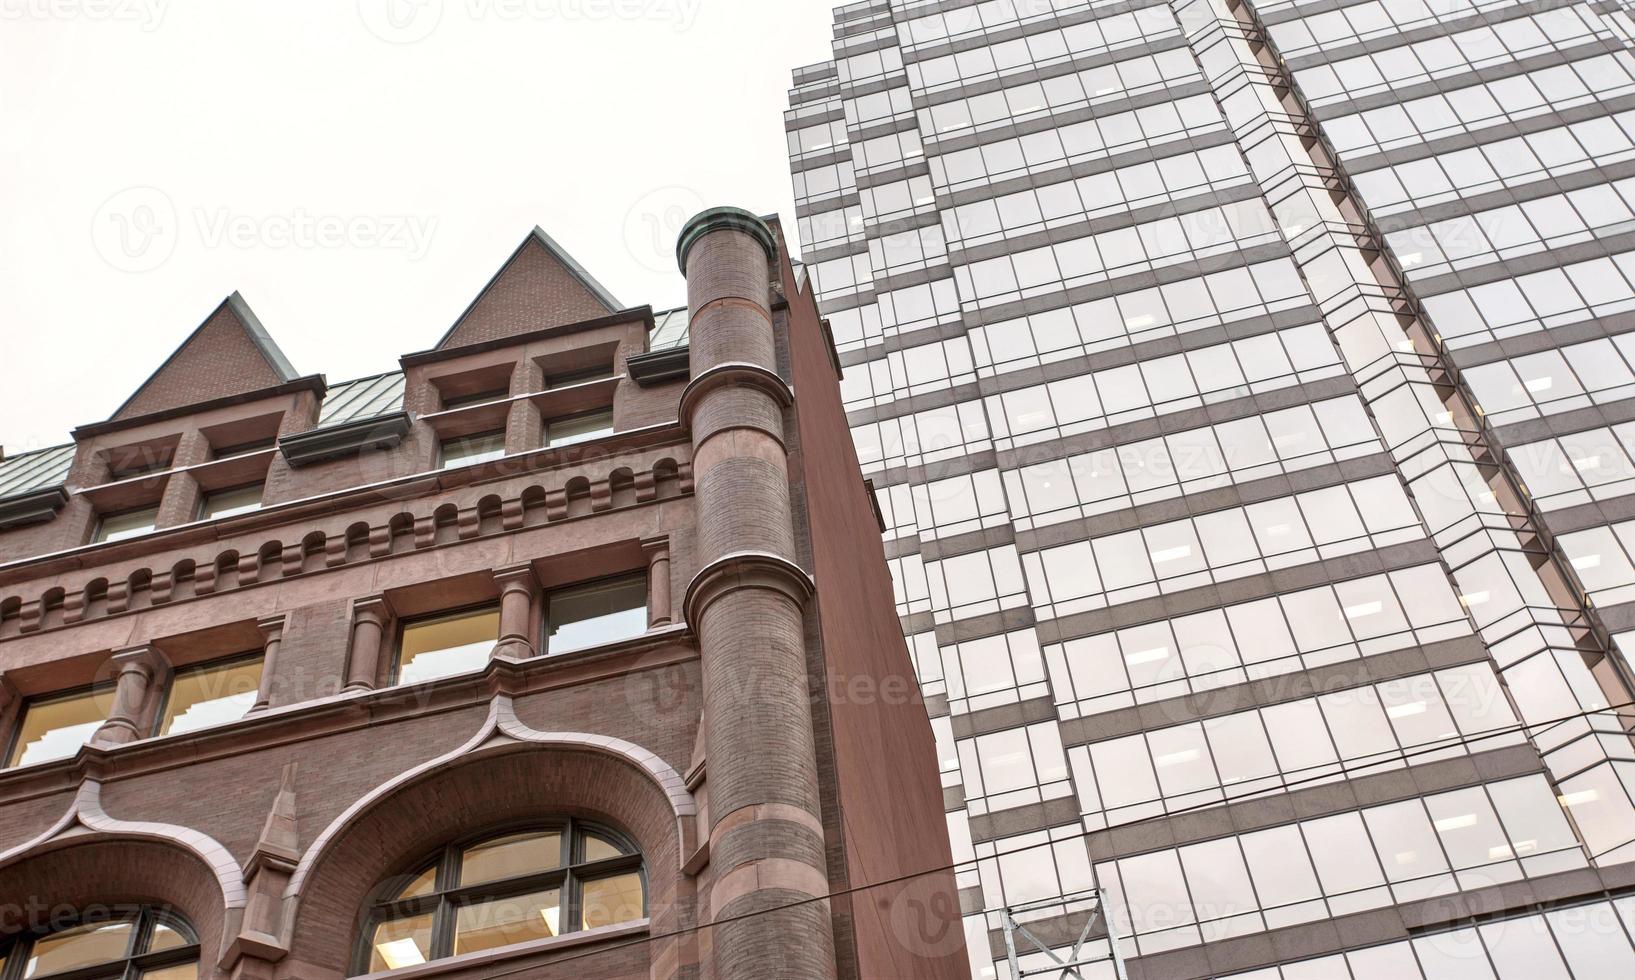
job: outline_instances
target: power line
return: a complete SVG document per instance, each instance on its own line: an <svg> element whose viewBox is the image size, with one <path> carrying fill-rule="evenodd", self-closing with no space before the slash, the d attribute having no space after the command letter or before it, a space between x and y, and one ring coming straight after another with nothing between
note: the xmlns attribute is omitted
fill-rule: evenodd
<svg viewBox="0 0 1635 980"><path fill-rule="evenodd" d="M652 934L616 944L550 959L551 966L702 931L719 925L745 920L756 916L777 913L931 875L951 872L999 858L1075 840L1083 840L1095 834L1108 832L1102 829L997 852L992 855L952 863L846 888L764 909L741 913L658 934ZM1594 709L1586 709L1550 720L1516 724L1486 731L1458 743L1463 745L1508 734L1525 733L1532 739L1532 729L1549 729L1590 715L1635 707L1635 699ZM1133 827L1148 822L1224 805L1223 801L1207 801L1164 813L1115 825L1119 828ZM1362 766L1342 767L1338 770L1283 783L1282 790L1312 782L1329 781L1382 763L1374 762ZM1452 748L1447 744L1436 744L1403 751L1396 757L1404 760ZM538 968L531 965L487 975L492 978L510 976ZM1301 772L1332 765L1301 767L1287 772Z"/></svg>

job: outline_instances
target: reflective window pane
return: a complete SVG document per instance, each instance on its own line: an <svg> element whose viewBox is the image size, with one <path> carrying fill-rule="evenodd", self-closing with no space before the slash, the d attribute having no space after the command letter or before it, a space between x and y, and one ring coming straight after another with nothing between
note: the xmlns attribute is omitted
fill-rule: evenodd
<svg viewBox="0 0 1635 980"><path fill-rule="evenodd" d="M226 663L176 672L171 684L159 730L160 735L186 732L241 719L255 701L262 675L263 659L258 656Z"/></svg>
<svg viewBox="0 0 1635 980"><path fill-rule="evenodd" d="M25 765L73 756L88 741L106 718L106 713L112 701L112 689L88 691L31 701L25 706L13 745L9 766Z"/></svg>
<svg viewBox="0 0 1635 980"><path fill-rule="evenodd" d="M402 630L396 683L403 684L420 682L480 669L487 663L498 637L499 611L497 605L406 624Z"/></svg>
<svg viewBox="0 0 1635 980"><path fill-rule="evenodd" d="M551 654L613 642L642 634L648 629L646 576L639 574L556 591L549 595L547 605L546 646Z"/></svg>

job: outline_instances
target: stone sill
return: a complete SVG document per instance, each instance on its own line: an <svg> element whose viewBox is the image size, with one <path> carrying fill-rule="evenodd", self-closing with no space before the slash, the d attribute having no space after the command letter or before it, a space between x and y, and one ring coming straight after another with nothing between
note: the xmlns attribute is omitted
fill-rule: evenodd
<svg viewBox="0 0 1635 980"><path fill-rule="evenodd" d="M650 922L646 918L629 923L565 934L560 936L509 945L498 949L456 955L408 967L358 975L355 980L406 980L441 976L474 968L500 964L532 955L550 954L618 939L648 939ZM539 967L551 966L552 960L544 960Z"/></svg>

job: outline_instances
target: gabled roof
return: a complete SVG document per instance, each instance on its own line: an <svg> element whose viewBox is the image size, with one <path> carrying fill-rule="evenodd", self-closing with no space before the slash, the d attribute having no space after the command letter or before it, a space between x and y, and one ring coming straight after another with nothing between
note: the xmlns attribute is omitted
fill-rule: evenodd
<svg viewBox="0 0 1635 980"><path fill-rule="evenodd" d="M624 306L561 246L537 225L521 242L433 348L444 349L522 333L546 327L590 319L623 310ZM556 308L540 308L544 295L549 295Z"/></svg>
<svg viewBox="0 0 1635 980"><path fill-rule="evenodd" d="M188 337L111 416L113 420L139 416L295 381L299 375L239 293L235 291L220 303Z"/></svg>

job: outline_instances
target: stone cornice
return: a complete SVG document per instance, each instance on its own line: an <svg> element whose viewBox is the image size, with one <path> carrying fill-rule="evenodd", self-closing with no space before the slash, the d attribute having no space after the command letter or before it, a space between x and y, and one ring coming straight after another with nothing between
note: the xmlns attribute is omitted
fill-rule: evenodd
<svg viewBox="0 0 1635 980"><path fill-rule="evenodd" d="M210 525L176 530L200 537L201 553L184 557L168 549L160 560L142 566L143 555L158 551L146 538L118 544L135 546L132 564L116 572L103 566L87 569L85 583L62 583L60 578L82 567L67 556L6 569L31 571L28 594L0 592L0 642L111 616L123 615L247 587L269 585L288 579L561 522L587 519L616 510L613 483L627 478L634 483L634 501L620 506L639 506L692 493L691 448L677 440L682 431L671 422L626 452L606 451L585 455L583 462L523 471L528 480L480 485L463 493L457 502L433 494L474 484L479 466L462 475L454 470L448 487L440 474L420 474L399 485L397 495L376 488L364 498L350 492L322 509L302 501L265 521L259 513L232 521L232 538ZM398 502L395 514L376 508L370 521L359 524L355 509L384 501ZM105 580L108 602L88 603L77 599ZM529 453L495 462L527 466ZM243 533L267 526L266 539L248 538ZM291 518L310 516L323 519L295 525ZM402 501L404 486L413 487L413 499ZM61 603L49 601L59 589L63 593Z"/></svg>

